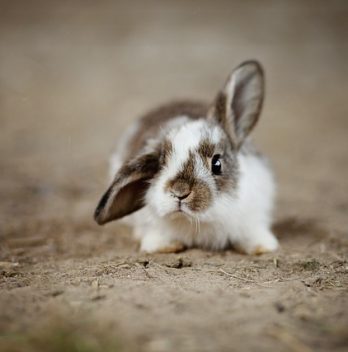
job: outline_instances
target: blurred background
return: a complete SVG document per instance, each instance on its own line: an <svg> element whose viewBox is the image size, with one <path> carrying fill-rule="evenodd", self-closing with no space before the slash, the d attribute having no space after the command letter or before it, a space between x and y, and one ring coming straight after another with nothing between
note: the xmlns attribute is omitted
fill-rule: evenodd
<svg viewBox="0 0 348 352"><path fill-rule="evenodd" d="M5 218L12 217L13 205L12 192L25 191L28 187L52 194L79 188L83 194L104 187L107 158L118 137L133 120L155 105L175 98L190 97L212 100L229 72L243 60L254 58L261 61L266 71L267 85L266 103L255 137L261 147L272 159L279 182L280 200L286 213L306 213L311 216L319 216L340 224L346 224L348 149L347 127L348 55L348 6L346 1L239 1L164 1L133 2L129 1L0 1L0 44L1 188L1 202L8 202Z"/></svg>
<svg viewBox="0 0 348 352"><path fill-rule="evenodd" d="M271 159L278 182L279 192L276 221L286 218L309 219L325 224L332 232L339 231L347 235L348 184L348 2L344 0L322 1L285 0L205 1L96 1L0 0L0 235L6 240L0 248L1 260L37 262L52 255L75 257L79 254L103 253L115 244L112 234L114 228L98 228L91 219L94 207L106 184L108 157L118 138L132 121L155 105L177 98L213 99L229 72L243 60L258 59L266 71L267 87L265 106L254 136L259 146ZM7 318L10 322L16 311L10 309Z"/></svg>

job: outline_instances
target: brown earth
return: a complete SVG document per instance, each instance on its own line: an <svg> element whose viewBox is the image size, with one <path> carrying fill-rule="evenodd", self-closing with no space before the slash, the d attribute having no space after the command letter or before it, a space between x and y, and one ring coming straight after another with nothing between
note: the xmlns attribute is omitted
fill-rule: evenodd
<svg viewBox="0 0 348 352"><path fill-rule="evenodd" d="M346 1L161 1L128 2L104 1L10 1L0 0L0 351L244 351L348 351L348 217L348 101L348 6ZM139 253L128 229L116 223L100 228L91 220L94 207L106 184L107 158L117 138L136 116L156 104L172 98L212 98L230 70L242 60L256 58L263 62L267 76L267 99L261 120L254 135L259 145L272 159L279 186L275 229L282 246L278 252L257 257L240 255L231 250L217 253L193 249L179 254L145 255Z"/></svg>

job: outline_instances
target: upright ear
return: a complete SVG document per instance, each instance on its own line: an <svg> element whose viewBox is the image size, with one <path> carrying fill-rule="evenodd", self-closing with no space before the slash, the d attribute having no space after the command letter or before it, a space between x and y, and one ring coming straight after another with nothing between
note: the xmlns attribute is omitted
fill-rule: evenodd
<svg viewBox="0 0 348 352"><path fill-rule="evenodd" d="M124 164L117 173L112 183L99 202L94 214L94 218L99 225L102 225L113 220L115 220L127 215L143 207L144 205L144 196L149 186L149 182L159 170L159 156L156 152L152 153L141 155L129 162Z"/></svg>
<svg viewBox="0 0 348 352"><path fill-rule="evenodd" d="M251 131L257 122L261 111L264 94L264 76L262 66L256 61L246 61L235 69L228 78L225 85L218 95L212 107L209 112L209 118L216 118L228 134L234 145L239 148L245 139Z"/></svg>

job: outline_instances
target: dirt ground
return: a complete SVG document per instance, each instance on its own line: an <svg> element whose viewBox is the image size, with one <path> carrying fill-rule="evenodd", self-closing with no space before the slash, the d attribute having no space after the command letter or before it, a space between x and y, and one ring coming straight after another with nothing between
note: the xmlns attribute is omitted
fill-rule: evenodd
<svg viewBox="0 0 348 352"><path fill-rule="evenodd" d="M348 101L348 5L346 1L157 1L132 2L102 1L0 1L0 351L265 351L348 351L348 345ZM258 58L265 66L267 81L266 105L254 136L258 144L271 158L279 186L274 228L282 247L277 253L253 257L238 254L231 250L216 253L194 249L178 254L146 255L139 253L128 228L116 223L99 228L92 219L93 210L106 185L107 159L117 138L131 121L155 104L174 98L190 97L212 99L228 73L237 63L250 58Z"/></svg>

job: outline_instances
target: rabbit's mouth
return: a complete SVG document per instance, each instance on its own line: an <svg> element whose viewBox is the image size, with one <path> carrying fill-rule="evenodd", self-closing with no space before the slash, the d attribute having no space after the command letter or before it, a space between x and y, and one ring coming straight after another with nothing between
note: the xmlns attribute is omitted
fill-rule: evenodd
<svg viewBox="0 0 348 352"><path fill-rule="evenodd" d="M168 219L173 220L181 219L183 218L188 219L192 218L192 216L188 210L186 206L181 205L177 205L179 206L174 210L167 214Z"/></svg>
<svg viewBox="0 0 348 352"><path fill-rule="evenodd" d="M165 216L169 218L176 218L183 217L187 219L190 219L197 218L202 211L202 210L206 210L206 207L196 205L195 198L190 198L192 199L179 200L172 204L172 209Z"/></svg>

